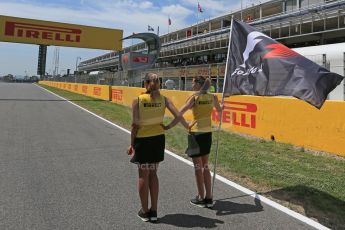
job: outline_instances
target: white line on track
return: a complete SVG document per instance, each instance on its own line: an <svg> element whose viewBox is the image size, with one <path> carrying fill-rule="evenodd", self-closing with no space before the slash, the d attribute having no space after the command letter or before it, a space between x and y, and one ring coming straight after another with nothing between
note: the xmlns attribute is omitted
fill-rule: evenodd
<svg viewBox="0 0 345 230"><path fill-rule="evenodd" d="M216 178L226 184L242 192L259 200L264 203L293 217L317 229L324 230L330 230L326 227L317 222L303 215L289 209L269 199L250 190L217 174L216 173ZM130 134L130 131L118 125L117 125L110 121L80 106L50 91L36 84L33 84L38 87L58 97L88 113L121 130L129 134ZM179 160L191 166L193 166L192 162L168 150L165 150L166 153ZM211 172L211 173L213 177L213 173Z"/></svg>

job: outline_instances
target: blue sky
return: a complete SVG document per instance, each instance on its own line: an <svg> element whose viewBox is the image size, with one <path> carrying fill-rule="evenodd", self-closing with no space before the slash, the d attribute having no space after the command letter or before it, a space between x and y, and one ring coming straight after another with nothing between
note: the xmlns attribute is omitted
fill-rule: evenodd
<svg viewBox="0 0 345 230"><path fill-rule="evenodd" d="M170 32L197 23L197 7L198 1L192 0L168 0L164 1L154 0L74 0L0 0L0 15L20 17L93 26L122 29L124 32L124 36L132 34L134 32L147 32L147 24L155 28L160 27L160 33L166 33L168 29L168 15L172 21L170 28ZM16 75L35 75L37 68L38 46L34 45L8 43L0 42L0 76L10 73ZM69 68L74 71L76 59L79 55L84 60L106 53L109 51L76 48L60 47L60 70L65 71ZM221 15L240 8L240 0L199 0L204 12L199 16L200 20L206 19ZM52 59L54 51L54 46L48 47L46 71L50 72L52 68ZM254 0L242 0L247 4ZM128 41L123 46L131 45Z"/></svg>

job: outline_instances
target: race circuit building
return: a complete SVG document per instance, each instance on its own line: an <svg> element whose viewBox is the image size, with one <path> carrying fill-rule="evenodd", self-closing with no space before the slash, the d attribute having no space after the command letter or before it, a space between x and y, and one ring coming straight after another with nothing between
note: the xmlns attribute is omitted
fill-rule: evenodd
<svg viewBox="0 0 345 230"><path fill-rule="evenodd" d="M337 73L344 75L345 43L345 0L275 0L251 6L247 8L216 17L182 29L160 36L161 48L156 64L152 69L143 71L135 71L131 74L123 72L121 66L121 53L138 52L147 52L146 43L140 43L126 48L121 52L112 52L81 62L78 67L78 71L85 72L100 71L100 70L112 72L113 84L117 80L123 84L133 86L140 86L143 75L148 71L155 72L161 77L163 83L168 80L176 82L174 89L186 90L190 89L191 78L198 75L210 76L217 91L221 91L229 40L229 33L232 15L236 19L245 21L264 33L291 48L316 46L321 47L328 44L338 44L336 57L330 57L335 54L329 54L327 47L322 50L316 49L312 52L308 51L307 57ZM330 99L345 99L345 88L343 83L330 95ZM303 55L303 48L298 50ZM334 66L330 59L335 59Z"/></svg>

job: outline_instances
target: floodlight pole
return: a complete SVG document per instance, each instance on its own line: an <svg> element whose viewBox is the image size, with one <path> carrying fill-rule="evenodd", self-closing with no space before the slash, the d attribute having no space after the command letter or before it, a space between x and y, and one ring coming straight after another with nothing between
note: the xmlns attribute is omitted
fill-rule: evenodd
<svg viewBox="0 0 345 230"><path fill-rule="evenodd" d="M234 16L232 14L230 31L228 48L227 59L225 69L223 87L222 99L221 103L222 107L221 111L219 115L219 125L217 131L216 151L215 155L214 164L213 176L212 187L211 193L213 198L213 196L214 187L216 176L216 171L218 160L219 144L220 134L222 122L223 113L224 101L224 93L225 85L227 77L228 70L229 66L230 57L231 47L231 42L233 26Z"/></svg>
<svg viewBox="0 0 345 230"><path fill-rule="evenodd" d="M77 81L77 76L76 78L78 67L78 60L81 60L82 58L78 56L76 59L76 65L74 73L74 78L76 84Z"/></svg>
<svg viewBox="0 0 345 230"><path fill-rule="evenodd" d="M76 58L76 62L75 71L79 70L78 69L78 60L79 60L83 59L79 56L77 57Z"/></svg>
<svg viewBox="0 0 345 230"><path fill-rule="evenodd" d="M198 7L197 18L197 28L196 35L198 35L199 31L198 27L199 29L199 9Z"/></svg>

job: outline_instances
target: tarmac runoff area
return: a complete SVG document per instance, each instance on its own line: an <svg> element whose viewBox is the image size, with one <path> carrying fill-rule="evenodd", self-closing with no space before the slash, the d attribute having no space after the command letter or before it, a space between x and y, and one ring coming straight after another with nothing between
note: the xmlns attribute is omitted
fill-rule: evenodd
<svg viewBox="0 0 345 230"><path fill-rule="evenodd" d="M126 151L129 141L129 132L44 89L32 84L22 84L0 83L0 229L128 229L242 229L327 229L318 223L279 205L223 178L216 181L215 192L215 204L213 209L204 209L190 205L189 201L196 193L193 168L190 162L168 151L159 169L160 189L158 220L156 224L142 222L136 215L140 207L137 189L137 167L130 163Z"/></svg>

